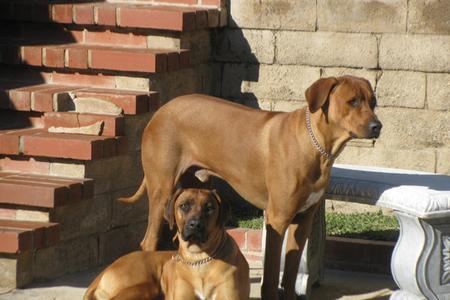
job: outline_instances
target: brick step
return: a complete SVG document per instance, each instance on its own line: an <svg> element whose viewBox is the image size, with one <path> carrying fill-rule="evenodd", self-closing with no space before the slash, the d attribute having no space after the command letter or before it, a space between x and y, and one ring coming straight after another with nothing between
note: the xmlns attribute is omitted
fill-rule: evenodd
<svg viewBox="0 0 450 300"><path fill-rule="evenodd" d="M158 106L158 94L155 92L143 92L112 89L94 88L79 86L73 86L53 84L32 84L7 81L0 81L0 109L5 109L23 111L28 111L45 112L74 110L75 106L73 100L77 98L84 98L88 97L111 102L123 109L123 114L129 114L134 115L156 110Z"/></svg>
<svg viewBox="0 0 450 300"><path fill-rule="evenodd" d="M2 241L0 244L0 253L17 253L29 250L35 250L51 246L57 243L59 239L59 228L58 224L54 223L10 220L0 219L0 240Z"/></svg>
<svg viewBox="0 0 450 300"><path fill-rule="evenodd" d="M89 179L79 179L51 176L37 175L24 173L0 171L0 204L5 205L18 205L30 207L36 207L48 209L57 207L81 201L92 197L94 193L94 187L93 180Z"/></svg>
<svg viewBox="0 0 450 300"><path fill-rule="evenodd" d="M111 157L122 154L126 152L125 137L108 137L78 134L49 133L46 129L15 129L13 130L0 130L0 154L7 155L20 155L71 159L84 160L91 160Z"/></svg>
<svg viewBox="0 0 450 300"><path fill-rule="evenodd" d="M124 116L94 114L71 112L49 112L43 113L18 111L4 110L0 110L0 130L26 128L38 128L53 129L50 127L78 128L98 124L98 122L103 122L103 125L99 134L97 135L114 137L117 136L122 136L125 134L124 129ZM84 133L88 135L93 133Z"/></svg>
<svg viewBox="0 0 450 300"><path fill-rule="evenodd" d="M23 64L35 67L44 67L54 69L68 69L88 71L104 71L108 72L115 71L146 73L158 73L179 70L190 66L190 50L166 49L152 49L125 47L118 47L81 44L58 44L58 41L26 41L26 45L22 44L17 40L2 40L0 43L0 62L6 64Z"/></svg>
<svg viewBox="0 0 450 300"><path fill-rule="evenodd" d="M214 28L226 25L226 10L220 10L216 8L208 8L168 5L163 5L155 3L146 4L126 3L107 3L103 2L85 3L51 3L51 1L31 1L29 0L17 1L2 0L0 3L0 20L18 21L49 22L64 24L74 24L86 26L95 25L108 26L124 28L135 28L180 31L190 31L208 28Z"/></svg>

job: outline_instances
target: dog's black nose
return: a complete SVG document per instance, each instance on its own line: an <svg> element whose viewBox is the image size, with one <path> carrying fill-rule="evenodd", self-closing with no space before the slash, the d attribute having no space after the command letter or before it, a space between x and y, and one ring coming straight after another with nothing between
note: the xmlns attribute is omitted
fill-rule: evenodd
<svg viewBox="0 0 450 300"><path fill-rule="evenodd" d="M187 224L187 227L191 230L200 230L204 229L204 223L199 219L190 219Z"/></svg>
<svg viewBox="0 0 450 300"><path fill-rule="evenodd" d="M369 128L373 136L378 137L380 134L382 126L382 123L380 121L376 120L377 121L371 121L369 124Z"/></svg>

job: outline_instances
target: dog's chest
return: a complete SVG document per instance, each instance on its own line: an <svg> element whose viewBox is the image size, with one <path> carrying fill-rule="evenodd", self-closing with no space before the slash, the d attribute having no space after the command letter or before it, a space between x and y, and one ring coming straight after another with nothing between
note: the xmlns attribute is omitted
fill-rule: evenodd
<svg viewBox="0 0 450 300"><path fill-rule="evenodd" d="M321 198L323 196L324 192L325 189L321 189L320 191L314 192L311 193L308 198L304 204L300 209L299 212L303 212L305 211L313 205L317 203Z"/></svg>

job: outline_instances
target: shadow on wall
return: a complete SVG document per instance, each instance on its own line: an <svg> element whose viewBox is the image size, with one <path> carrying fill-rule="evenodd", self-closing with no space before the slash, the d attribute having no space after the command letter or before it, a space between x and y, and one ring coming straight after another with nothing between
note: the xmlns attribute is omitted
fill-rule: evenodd
<svg viewBox="0 0 450 300"><path fill-rule="evenodd" d="M0 130L26 128L35 126L34 120L38 120L40 116L39 112L24 111L20 106L21 91L11 91L24 87L46 83L39 69L29 66L35 65L42 48L49 45L57 45L76 42L75 38L68 29L77 30L69 25L51 23L51 14L48 3L39 3L29 4L11 1L0 5L1 12L0 17L0 36L4 42L0 46L0 68L2 75L0 82ZM86 3L103 2L105 0L57 0L50 3L55 4ZM22 57L23 45L33 54L28 57ZM27 23L31 20L42 20L31 23ZM34 48L29 46L41 46Z"/></svg>
<svg viewBox="0 0 450 300"><path fill-rule="evenodd" d="M220 97L249 106L255 108L260 108L258 104L258 100L254 93L248 91L248 82L259 82L260 63L253 53L250 45L243 33L242 29L238 28L229 11L228 27L218 29L213 39L213 55L215 62L221 63L221 79ZM227 6L230 10L229 2Z"/></svg>
<svg viewBox="0 0 450 300"><path fill-rule="evenodd" d="M242 29L238 28L230 13L230 3L227 3L228 13L228 26L217 30L213 38L213 57L215 61L220 64L221 70L221 84L219 97L254 108L260 108L258 100L254 93L248 91L248 82L259 82L260 63L256 57L252 52L252 48L243 33ZM223 180L216 178L212 178L212 186L217 190L221 197L231 202L232 217L228 225L237 226L236 214L238 213L240 220L251 219L262 215L262 211L247 202L227 183Z"/></svg>

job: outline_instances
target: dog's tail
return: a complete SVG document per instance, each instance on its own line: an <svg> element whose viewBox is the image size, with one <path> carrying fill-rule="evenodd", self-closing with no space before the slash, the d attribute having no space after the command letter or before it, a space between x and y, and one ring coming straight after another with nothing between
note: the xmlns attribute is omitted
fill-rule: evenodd
<svg viewBox="0 0 450 300"><path fill-rule="evenodd" d="M133 203L135 202L145 193L146 189L146 180L145 175L140 186L136 192L135 193L135 194L129 197L122 197L117 200L123 203Z"/></svg>

